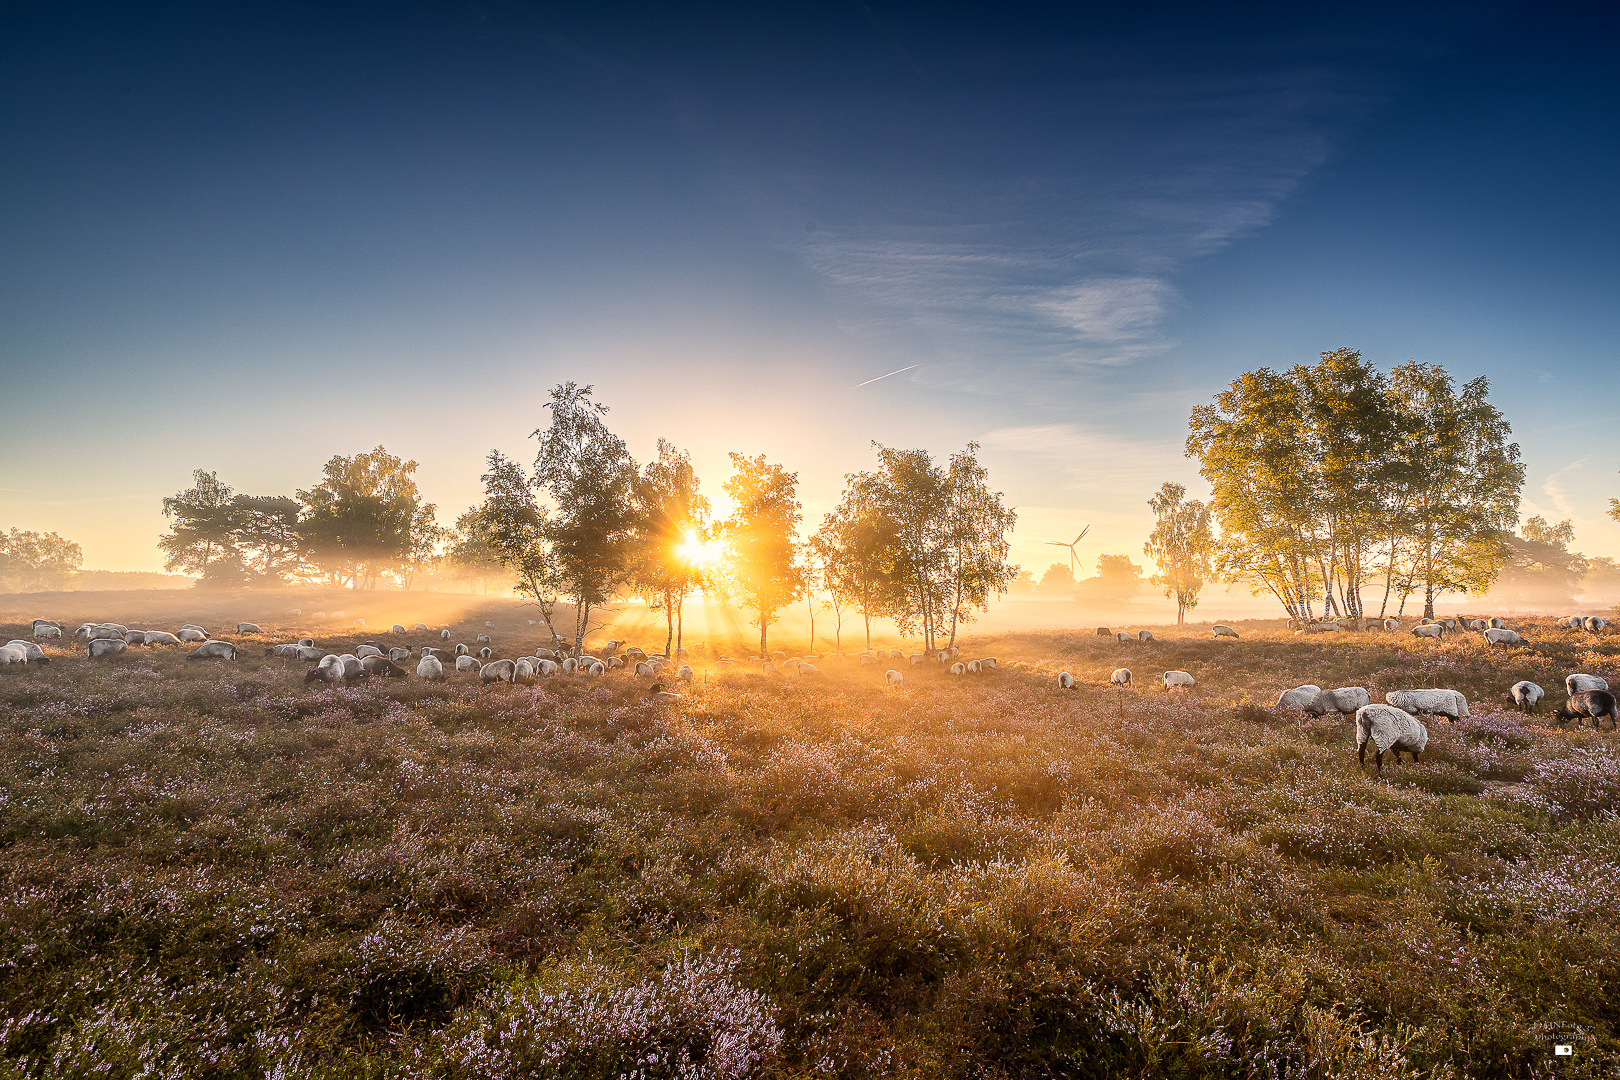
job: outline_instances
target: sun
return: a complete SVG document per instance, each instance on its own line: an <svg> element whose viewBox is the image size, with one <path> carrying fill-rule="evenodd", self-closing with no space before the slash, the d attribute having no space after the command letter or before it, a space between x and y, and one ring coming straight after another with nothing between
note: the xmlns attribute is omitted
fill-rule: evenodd
<svg viewBox="0 0 1620 1080"><path fill-rule="evenodd" d="M702 566L712 565L719 560L721 553L720 545L712 542L705 543L695 533L688 533L683 544L677 550L682 559L691 565Z"/></svg>

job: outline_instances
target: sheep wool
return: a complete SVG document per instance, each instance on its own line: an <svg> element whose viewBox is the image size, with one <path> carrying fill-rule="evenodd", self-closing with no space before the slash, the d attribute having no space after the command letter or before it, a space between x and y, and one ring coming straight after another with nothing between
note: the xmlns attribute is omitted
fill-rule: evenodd
<svg viewBox="0 0 1620 1080"><path fill-rule="evenodd" d="M1195 679L1186 671L1173 670L1162 673L1165 690L1180 687L1191 687L1195 685Z"/></svg>
<svg viewBox="0 0 1620 1080"><path fill-rule="evenodd" d="M1359 761L1364 767L1366 746L1370 743L1376 747L1376 759L1378 771L1381 775L1383 754L1394 750L1399 765L1399 752L1404 750L1412 754L1415 762L1426 748L1428 736L1427 728L1414 716L1397 707L1389 705L1369 704L1357 710L1355 738Z"/></svg>
<svg viewBox="0 0 1620 1080"><path fill-rule="evenodd" d="M1070 690L1074 689L1074 680L1072 674L1066 670L1058 674L1057 679L1059 689L1066 690Z"/></svg>
<svg viewBox="0 0 1620 1080"><path fill-rule="evenodd" d="M1443 715L1454 722L1469 717L1466 699L1460 692L1447 689L1433 688L1386 692L1386 703L1395 708L1414 715L1420 714Z"/></svg>
<svg viewBox="0 0 1620 1080"><path fill-rule="evenodd" d="M1110 684L1123 686L1128 685L1133 685L1133 675L1130 669L1125 668L1116 669L1111 673L1110 680Z"/></svg>
<svg viewBox="0 0 1620 1080"><path fill-rule="evenodd" d="M1535 706L1544 698L1545 692L1539 685L1529 681L1518 681L1510 687L1510 695L1516 706L1525 712L1534 714Z"/></svg>
<svg viewBox="0 0 1620 1080"><path fill-rule="evenodd" d="M416 673L419 677L432 681L442 680L444 676L443 666L439 660L432 656L422 656L416 668Z"/></svg>

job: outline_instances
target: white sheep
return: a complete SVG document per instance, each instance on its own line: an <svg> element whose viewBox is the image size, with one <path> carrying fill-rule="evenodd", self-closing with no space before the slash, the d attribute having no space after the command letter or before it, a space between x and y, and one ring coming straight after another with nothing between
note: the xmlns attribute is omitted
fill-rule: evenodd
<svg viewBox="0 0 1620 1080"><path fill-rule="evenodd" d="M492 649L486 646L480 649L479 649L477 654L480 659L487 660L491 659L493 655Z"/></svg>
<svg viewBox="0 0 1620 1080"><path fill-rule="evenodd" d="M903 683L904 676L897 670L890 669L885 674L885 678L888 685L897 685Z"/></svg>
<svg viewBox="0 0 1620 1080"><path fill-rule="evenodd" d="M301 617L302 613L301 608L293 608L284 612L284 617Z"/></svg>
<svg viewBox="0 0 1620 1080"><path fill-rule="evenodd" d="M129 629L126 625L110 622L106 622L101 625L114 631L121 635Z"/></svg>
<svg viewBox="0 0 1620 1080"><path fill-rule="evenodd" d="M256 624L247 622L237 623L236 630L237 634L260 633L260 627Z"/></svg>
<svg viewBox="0 0 1620 1080"><path fill-rule="evenodd" d="M684 664L679 667L677 674L680 679L685 682L691 682L695 675L694 669L688 664Z"/></svg>
<svg viewBox="0 0 1620 1080"><path fill-rule="evenodd" d="M801 661L797 666L796 671L798 675L803 676L815 675L819 673L819 669L814 665L807 662Z"/></svg>
<svg viewBox="0 0 1620 1080"><path fill-rule="evenodd" d="M468 647L463 643L458 643L453 650L453 654L459 657L460 656L467 655L470 651Z"/></svg>
<svg viewBox="0 0 1620 1080"><path fill-rule="evenodd" d="M374 656L383 655L383 650L376 646L366 643L358 646L355 651L355 655L363 659L368 656Z"/></svg>
<svg viewBox="0 0 1620 1080"><path fill-rule="evenodd" d="M486 643L492 641L488 634L478 633L475 638L475 642L480 643Z"/></svg>
<svg viewBox="0 0 1620 1080"><path fill-rule="evenodd" d="M485 683L501 681L510 683L514 681L516 673L516 666L512 661L503 659L483 665L479 671L480 680Z"/></svg>
<svg viewBox="0 0 1620 1080"><path fill-rule="evenodd" d="M926 658L923 654L913 654L908 657L910 667L914 667L924 662Z"/></svg>
<svg viewBox="0 0 1620 1080"><path fill-rule="evenodd" d="M858 654L858 665L861 666L878 663L878 658L872 651L866 651Z"/></svg>
<svg viewBox="0 0 1620 1080"><path fill-rule="evenodd" d="M393 624L390 631L391 633L403 635L407 632L402 624Z"/></svg>
<svg viewBox="0 0 1620 1080"><path fill-rule="evenodd" d="M1589 690L1610 690L1607 680L1603 677L1581 673L1574 673L1566 676L1565 683L1567 696L1572 696L1579 692Z"/></svg>
<svg viewBox="0 0 1620 1080"><path fill-rule="evenodd" d="M1385 752L1394 751L1398 765L1402 749L1411 753L1415 762L1420 760L1419 756L1426 748L1428 737L1427 729L1416 717L1401 709L1390 705L1368 704L1357 711L1355 718L1355 742L1361 767L1365 765L1365 749L1369 742L1375 746L1378 772L1382 773L1382 759Z"/></svg>
<svg viewBox="0 0 1620 1080"><path fill-rule="evenodd" d="M1505 628L1505 622L1499 617L1491 617L1489 620L1489 627L1499 629Z"/></svg>
<svg viewBox="0 0 1620 1080"><path fill-rule="evenodd" d="M40 646L32 641L20 639L13 639L6 644L23 650L26 661L37 663L41 665L49 665L51 661L44 653Z"/></svg>
<svg viewBox="0 0 1620 1080"><path fill-rule="evenodd" d="M416 631L426 631L429 629L426 623L420 622L415 622L413 629Z"/></svg>
<svg viewBox="0 0 1620 1080"><path fill-rule="evenodd" d="M556 661L547 659L540 659L536 666L537 674L548 677L558 675L561 669L559 665Z"/></svg>
<svg viewBox="0 0 1620 1080"><path fill-rule="evenodd" d="M327 617L327 613L324 611L317 611L313 613L312 618L323 618Z"/></svg>
<svg viewBox="0 0 1620 1080"><path fill-rule="evenodd" d="M1464 618L1463 623L1464 629L1471 631L1485 631L1491 627L1484 619L1478 619Z"/></svg>
<svg viewBox="0 0 1620 1080"><path fill-rule="evenodd" d="M207 640L206 633L187 627L183 627L179 632L177 637L180 642L187 643L201 642Z"/></svg>
<svg viewBox="0 0 1620 1080"><path fill-rule="evenodd" d="M1074 679L1071 673L1067 671L1058 672L1057 681L1060 690L1074 690Z"/></svg>
<svg viewBox="0 0 1620 1080"><path fill-rule="evenodd" d="M306 685L313 682L322 681L329 683L335 683L343 681L347 678L346 667L342 656L329 654L320 659L316 666L308 671L304 680Z"/></svg>
<svg viewBox="0 0 1620 1080"><path fill-rule="evenodd" d="M457 656L454 669L458 672L479 670L480 666L477 659L469 655L464 654Z"/></svg>
<svg viewBox="0 0 1620 1080"><path fill-rule="evenodd" d="M237 656L237 647L229 642L215 639L211 639L204 642L187 655L187 659L222 659L235 660Z"/></svg>
<svg viewBox="0 0 1620 1080"><path fill-rule="evenodd" d="M299 640L298 644L302 646L314 646L315 642L313 638L306 637Z"/></svg>
<svg viewBox="0 0 1620 1080"><path fill-rule="evenodd" d="M59 639L63 636L61 628L53 625L35 625L33 628L33 636L35 640L52 639Z"/></svg>
<svg viewBox="0 0 1620 1080"><path fill-rule="evenodd" d="M981 671L997 669L998 664L997 659L993 657L982 658L978 661L981 667Z"/></svg>
<svg viewBox="0 0 1620 1080"><path fill-rule="evenodd" d="M1195 685L1195 680L1188 672L1176 670L1163 672L1164 689L1168 690L1179 687L1191 687Z"/></svg>
<svg viewBox="0 0 1620 1080"><path fill-rule="evenodd" d="M1520 645L1526 643L1525 639L1515 632L1507 629L1492 628L1484 631L1484 638L1488 644Z"/></svg>
<svg viewBox="0 0 1620 1080"><path fill-rule="evenodd" d="M577 659L572 657L565 657L560 664L561 673L571 675L576 673L579 665Z"/></svg>
<svg viewBox="0 0 1620 1080"><path fill-rule="evenodd" d="M1431 688L1417 690L1391 691L1386 694L1386 703L1395 708L1414 715L1424 713L1434 715L1443 715L1453 722L1470 717L1466 698L1460 692L1448 689Z"/></svg>
<svg viewBox="0 0 1620 1080"><path fill-rule="evenodd" d="M301 647L295 643L287 643L274 645L266 648L265 655L286 658L297 658L301 651Z"/></svg>
<svg viewBox="0 0 1620 1080"><path fill-rule="evenodd" d="M174 634L161 631L147 631L144 636L144 645L171 644L180 644L180 639Z"/></svg>
<svg viewBox="0 0 1620 1080"><path fill-rule="evenodd" d="M411 656L411 649L403 647L395 647L388 650L388 657L390 661L395 662L406 660Z"/></svg>
<svg viewBox="0 0 1620 1080"><path fill-rule="evenodd" d="M1126 632L1117 632L1115 636L1117 643L1128 643L1134 640L1132 635Z"/></svg>
<svg viewBox="0 0 1620 1080"><path fill-rule="evenodd" d="M1272 708L1298 708L1303 710L1316 699L1322 691L1320 687L1314 684L1305 684L1282 692Z"/></svg>
<svg viewBox="0 0 1620 1080"><path fill-rule="evenodd" d="M125 630L104 626L93 626L87 633L87 639L91 641L100 640L123 640ZM199 635L194 639L182 639L185 640L203 640L206 635Z"/></svg>
<svg viewBox="0 0 1620 1080"><path fill-rule="evenodd" d="M336 619L342 618L346 617L346 611L340 610L331 613L330 617Z"/></svg>
<svg viewBox="0 0 1620 1080"><path fill-rule="evenodd" d="M1132 672L1127 668L1114 669L1110 676L1110 684L1119 686L1134 685L1134 678Z"/></svg>
<svg viewBox="0 0 1620 1080"><path fill-rule="evenodd" d="M145 646L145 632L138 630L125 631L124 639L129 646Z"/></svg>
<svg viewBox="0 0 1620 1080"><path fill-rule="evenodd" d="M1211 629L1212 636L1216 638L1226 637L1230 637L1234 639L1240 639L1239 634L1230 626L1223 624L1214 624Z"/></svg>
<svg viewBox="0 0 1620 1080"><path fill-rule="evenodd" d="M449 629L442 629L440 633L441 640L448 640L451 636Z"/></svg>
<svg viewBox="0 0 1620 1080"><path fill-rule="evenodd" d="M903 651L899 649L890 649L887 655L889 659L900 660L905 659L905 655ZM878 655L883 656L883 652L880 650Z"/></svg>
<svg viewBox="0 0 1620 1080"><path fill-rule="evenodd" d="M1352 716L1363 706L1371 703L1371 696L1364 687L1345 687L1321 691L1311 702L1303 707L1303 711L1320 718L1330 712L1336 712L1346 716Z"/></svg>
<svg viewBox="0 0 1620 1080"><path fill-rule="evenodd" d="M1138 638L1140 642L1150 642L1154 640L1154 636L1151 631L1144 629L1138 632Z"/></svg>
<svg viewBox="0 0 1620 1080"><path fill-rule="evenodd" d="M589 665L587 672L591 676L604 676L607 670L605 664L599 661Z"/></svg>
<svg viewBox="0 0 1620 1080"><path fill-rule="evenodd" d="M416 668L416 673L419 677L432 681L438 681L444 678L443 664L434 656L423 655Z"/></svg>
<svg viewBox="0 0 1620 1080"><path fill-rule="evenodd" d="M514 670L513 681L532 678L534 674L534 668L531 662L528 658L520 658L514 662Z"/></svg>
<svg viewBox="0 0 1620 1080"><path fill-rule="evenodd" d="M325 655L324 651L316 647L300 645L298 648L297 658L301 661L306 662L317 662Z"/></svg>
<svg viewBox="0 0 1620 1080"><path fill-rule="evenodd" d="M966 663L966 673L970 675L981 675L984 669L980 661L974 660Z"/></svg>
<svg viewBox="0 0 1620 1080"><path fill-rule="evenodd" d="M1444 627L1437 623L1420 625L1412 628L1410 632L1414 637L1441 639L1444 633Z"/></svg>
<svg viewBox="0 0 1620 1080"><path fill-rule="evenodd" d="M1536 706L1545 696L1545 692L1538 684L1528 681L1518 681L1510 687L1510 695L1515 704L1523 711L1533 714Z"/></svg>
<svg viewBox="0 0 1620 1080"><path fill-rule="evenodd" d="M182 624L181 629L187 629L200 632L207 636L207 629L197 624L188 624ZM111 624L103 624L106 625L113 625Z"/></svg>
<svg viewBox="0 0 1620 1080"><path fill-rule="evenodd" d="M1583 625L1587 631L1595 633L1607 628L1610 624L1608 620L1595 616L1585 618Z"/></svg>
<svg viewBox="0 0 1620 1080"><path fill-rule="evenodd" d="M956 676L961 676L967 674L967 665L961 662L957 662L950 665L949 669L949 673Z"/></svg>
<svg viewBox="0 0 1620 1080"><path fill-rule="evenodd" d="M356 629L366 627L366 620L363 618L359 618L354 621L353 625Z"/></svg>
<svg viewBox="0 0 1620 1080"><path fill-rule="evenodd" d="M19 665L25 665L28 661L28 654L26 649L14 644L8 644L0 647L0 666Z"/></svg>

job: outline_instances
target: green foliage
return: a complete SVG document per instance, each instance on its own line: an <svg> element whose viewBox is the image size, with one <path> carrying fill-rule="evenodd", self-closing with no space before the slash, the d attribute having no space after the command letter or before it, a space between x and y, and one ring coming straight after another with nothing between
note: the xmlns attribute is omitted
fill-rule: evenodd
<svg viewBox="0 0 1620 1080"><path fill-rule="evenodd" d="M1200 500L1187 501L1185 486L1166 481L1148 504L1157 517L1155 527L1143 549L1145 555L1154 560L1157 570L1150 580L1155 586L1162 588L1165 598L1174 596L1178 606L1177 623L1185 622L1185 612L1196 607L1202 587L1214 573L1211 561L1213 546L1210 509Z"/></svg>
<svg viewBox="0 0 1620 1080"><path fill-rule="evenodd" d="M59 590L67 587L74 581L82 566L83 556L79 545L52 533L44 534L19 530L14 527L6 533L0 533L0 591L15 592Z"/></svg>
<svg viewBox="0 0 1620 1080"><path fill-rule="evenodd" d="M412 476L418 464L401 460L379 446L372 451L350 457L334 456L324 465L322 482L295 495L304 509L298 527L309 559L335 580L350 582L356 589L374 585L383 573L403 574L426 559L443 534L435 522L436 506L423 502Z"/></svg>

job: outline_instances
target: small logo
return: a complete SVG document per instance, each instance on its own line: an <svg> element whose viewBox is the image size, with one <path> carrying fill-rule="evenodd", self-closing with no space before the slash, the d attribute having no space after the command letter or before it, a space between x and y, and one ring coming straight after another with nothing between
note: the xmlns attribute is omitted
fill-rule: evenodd
<svg viewBox="0 0 1620 1080"><path fill-rule="evenodd" d="M1573 1056L1573 1044L1555 1044L1553 1048L1554 1056Z"/></svg>

